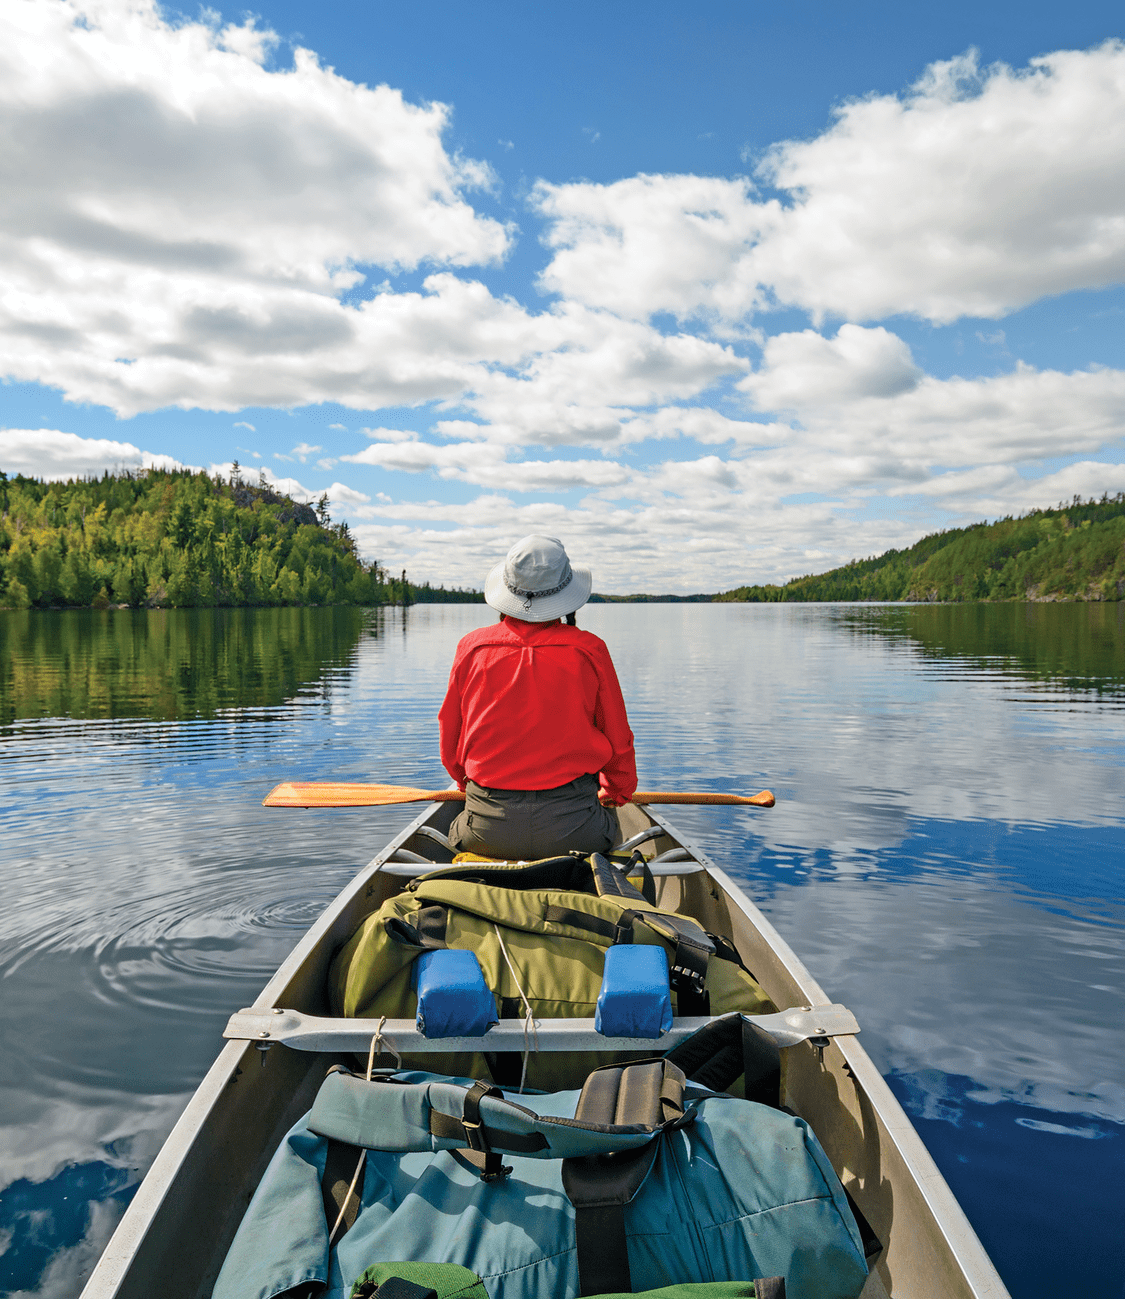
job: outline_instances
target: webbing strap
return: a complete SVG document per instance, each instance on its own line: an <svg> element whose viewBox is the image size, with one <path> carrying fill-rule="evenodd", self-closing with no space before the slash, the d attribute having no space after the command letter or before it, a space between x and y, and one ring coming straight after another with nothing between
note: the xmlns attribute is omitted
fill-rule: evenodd
<svg viewBox="0 0 1125 1299"><path fill-rule="evenodd" d="M595 933L602 937L614 940L619 928L613 922L585 912L552 904L547 906L543 917L547 922L561 924Z"/></svg>
<svg viewBox="0 0 1125 1299"><path fill-rule="evenodd" d="M669 980L671 989L677 993L677 1008L681 1016L709 1016L710 1003L705 984L708 962L714 947L708 940L708 947L704 947L688 936L680 934L678 938L674 955L670 963Z"/></svg>
<svg viewBox="0 0 1125 1299"><path fill-rule="evenodd" d="M735 944L726 936L708 932L708 936L714 944L716 957L733 963L753 977L752 973L745 964Z"/></svg>
<svg viewBox="0 0 1125 1299"><path fill-rule="evenodd" d="M477 1081L465 1093L461 1123L465 1135L467 1148L472 1154L483 1157L482 1180L491 1181L504 1177L512 1172L512 1168L503 1165L500 1157L488 1139L489 1130L485 1127L480 1110L480 1100L488 1094L503 1099L503 1092L498 1088L482 1081Z"/></svg>
<svg viewBox="0 0 1125 1299"><path fill-rule="evenodd" d="M651 905L656 906L656 886L654 876L646 860L639 850L635 850L629 869L636 873L639 868L642 882L640 887L640 891L645 900Z"/></svg>
<svg viewBox="0 0 1125 1299"><path fill-rule="evenodd" d="M358 1185L349 1196L358 1161L363 1155L362 1148L334 1139L329 1139L325 1169L321 1181L321 1185L326 1219L330 1228L339 1220L340 1224L335 1237L337 1241L354 1225L359 1211L362 1187Z"/></svg>
<svg viewBox="0 0 1125 1299"><path fill-rule="evenodd" d="M636 1195L652 1167L658 1152L659 1141L655 1139L643 1148L615 1155L564 1160L561 1169L563 1186L575 1209L575 1225L580 1294L586 1296L632 1291L625 1225L624 1208Z"/></svg>
<svg viewBox="0 0 1125 1299"><path fill-rule="evenodd" d="M639 910L623 910L617 923L580 910L552 904L545 909L544 918L547 922L562 924L594 933L617 942L632 940L623 936L638 921L677 946L672 970L680 969L685 977L702 987L709 958L715 951L715 942L691 920L668 913ZM644 901L638 892L638 900Z"/></svg>
<svg viewBox="0 0 1125 1299"><path fill-rule="evenodd" d="M501 1087L519 1088L522 1074L523 1054L515 1050L501 1052L485 1052L484 1056L494 1082ZM500 997L499 1002L500 1020L524 1019L523 1002L517 997Z"/></svg>
<svg viewBox="0 0 1125 1299"><path fill-rule="evenodd" d="M576 1249L580 1295L585 1296L632 1292L632 1286L625 1227L623 1203L583 1203L582 1198L584 1188L581 1182L568 1174L567 1161L563 1161L563 1186L575 1206ZM654 1159L656 1142L651 1147L631 1154L631 1169L618 1168L613 1171L623 1179L631 1172L638 1172L637 1187L642 1182Z"/></svg>
<svg viewBox="0 0 1125 1299"><path fill-rule="evenodd" d="M623 910L620 915L615 928L614 939L614 944L632 944L634 940L633 930L635 921L643 916L643 912L632 910Z"/></svg>
<svg viewBox="0 0 1125 1299"><path fill-rule="evenodd" d="M473 1145L461 1120L434 1110L430 1110L430 1131L434 1136L461 1141L469 1149L493 1149L515 1154L531 1154L548 1148L549 1143L542 1133L513 1133L482 1125L474 1138L484 1144Z"/></svg>

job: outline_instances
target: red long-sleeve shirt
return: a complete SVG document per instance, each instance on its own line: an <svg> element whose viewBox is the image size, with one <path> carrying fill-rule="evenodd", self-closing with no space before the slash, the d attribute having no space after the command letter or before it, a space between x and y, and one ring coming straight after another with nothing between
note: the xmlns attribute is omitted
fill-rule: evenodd
<svg viewBox="0 0 1125 1299"><path fill-rule="evenodd" d="M467 778L488 789L537 790L559 787L584 774L598 774L603 797L620 806L637 790L634 744L616 672L604 641L589 632L557 622L536 624L511 618L469 633L459 642L439 720L442 764L463 790Z"/></svg>

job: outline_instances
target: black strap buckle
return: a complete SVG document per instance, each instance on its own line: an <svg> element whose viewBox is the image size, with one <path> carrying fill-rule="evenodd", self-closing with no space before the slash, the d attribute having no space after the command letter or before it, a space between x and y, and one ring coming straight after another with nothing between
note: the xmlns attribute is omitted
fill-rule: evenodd
<svg viewBox="0 0 1125 1299"><path fill-rule="evenodd" d="M681 940L677 945L670 968L670 985L677 989L685 987L698 994L704 992L709 954L700 948Z"/></svg>

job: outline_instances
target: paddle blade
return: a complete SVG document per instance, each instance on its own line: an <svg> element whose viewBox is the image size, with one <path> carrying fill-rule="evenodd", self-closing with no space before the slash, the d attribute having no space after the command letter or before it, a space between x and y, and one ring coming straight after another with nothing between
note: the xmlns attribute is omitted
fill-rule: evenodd
<svg viewBox="0 0 1125 1299"><path fill-rule="evenodd" d="M327 808L378 806L425 801L463 801L465 796L458 790L429 791L402 786L359 783L287 782L275 787L263 801L263 806L275 807Z"/></svg>
<svg viewBox="0 0 1125 1299"><path fill-rule="evenodd" d="M634 794L631 801L638 804L678 804L735 806L746 805L767 808L775 805L775 796L767 790L750 796L741 796L729 794L706 792L673 792L639 791Z"/></svg>

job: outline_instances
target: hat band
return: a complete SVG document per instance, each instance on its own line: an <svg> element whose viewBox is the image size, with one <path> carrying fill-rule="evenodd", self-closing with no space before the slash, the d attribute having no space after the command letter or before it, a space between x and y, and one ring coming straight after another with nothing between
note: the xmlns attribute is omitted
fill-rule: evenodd
<svg viewBox="0 0 1125 1299"><path fill-rule="evenodd" d="M530 590L522 589L512 585L508 580L506 574L504 578L505 584L509 592L525 601L525 609L529 609L531 600L535 598L543 598L557 594L566 588L572 580L574 571L568 566L568 570L562 582L554 588L543 590Z"/></svg>

